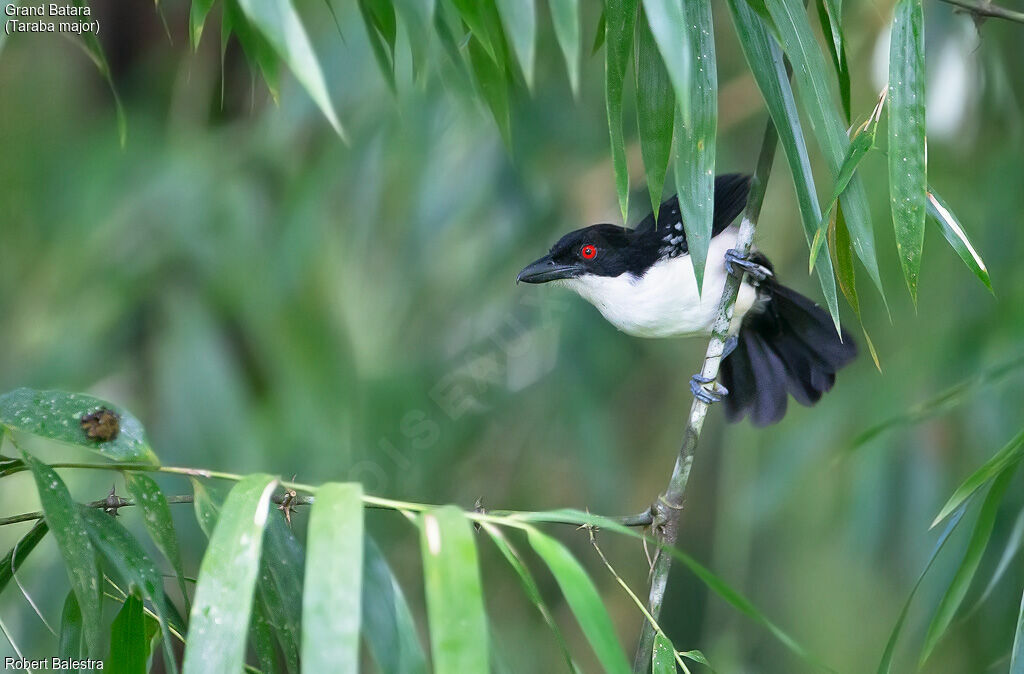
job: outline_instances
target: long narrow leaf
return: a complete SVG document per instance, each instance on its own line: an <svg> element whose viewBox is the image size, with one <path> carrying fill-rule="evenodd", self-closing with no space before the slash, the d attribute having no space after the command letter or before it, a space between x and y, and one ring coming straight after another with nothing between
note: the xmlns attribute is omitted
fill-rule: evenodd
<svg viewBox="0 0 1024 674"><path fill-rule="evenodd" d="M964 230L956 217L943 199L932 190L927 193L927 212L939 226L943 235L953 249L967 266L990 291L994 293L986 265L967 236Z"/></svg>
<svg viewBox="0 0 1024 674"><path fill-rule="evenodd" d="M111 627L110 655L103 669L116 674L145 674L147 670L147 644L142 601L133 594L129 594Z"/></svg>
<svg viewBox="0 0 1024 674"><path fill-rule="evenodd" d="M498 11L507 36L513 51L518 61L528 88L533 89L536 43L536 13L535 0L496 0Z"/></svg>
<svg viewBox="0 0 1024 674"><path fill-rule="evenodd" d="M362 617L363 633L373 659L382 674L425 674L427 670L426 660L409 607L399 584L379 548L370 536L364 536L364 547Z"/></svg>
<svg viewBox="0 0 1024 674"><path fill-rule="evenodd" d="M671 149L675 103L668 75L651 32L641 10L641 20L637 28L636 63L636 89L638 126L641 152L646 172L647 184L654 216L658 216Z"/></svg>
<svg viewBox="0 0 1024 674"><path fill-rule="evenodd" d="M613 169L617 194L621 212L624 222L628 216L629 178L626 157L622 115L623 111L624 81L631 59L638 0L609 0L605 3L606 81L606 110L609 126Z"/></svg>
<svg viewBox="0 0 1024 674"><path fill-rule="evenodd" d="M137 588L147 600L151 602L161 623L163 638L164 667L167 672L177 672L177 667L173 652L170 628L172 621L170 607L165 597L162 575L136 539L112 517L97 509L79 505L79 512L87 528L90 539L108 562L132 588Z"/></svg>
<svg viewBox="0 0 1024 674"><path fill-rule="evenodd" d="M284 656L287 671L298 674L300 663L303 573L305 565L304 551L279 510L273 510L269 515L264 535L263 548L257 585L257 599L276 637Z"/></svg>
<svg viewBox="0 0 1024 674"><path fill-rule="evenodd" d="M358 672L363 558L363 508L361 500L362 490L359 484L328 483L318 488L309 519L303 605L302 658L304 667L314 672Z"/></svg>
<svg viewBox="0 0 1024 674"><path fill-rule="evenodd" d="M816 0L816 4L822 31L825 36L832 38L828 41L829 51L836 72L843 109L847 123L851 122L851 106L850 77L845 45L845 39L841 22L841 5L840 0Z"/></svg>
<svg viewBox="0 0 1024 674"><path fill-rule="evenodd" d="M689 119L681 108L676 123L675 181L687 244L698 288L702 288L706 260L711 237L714 209L714 181L717 128L717 71L711 7L711 0L687 0L684 7L687 25L692 26L690 39L692 70Z"/></svg>
<svg viewBox="0 0 1024 674"><path fill-rule="evenodd" d="M806 240L809 246L821 217L808 152L791 85L786 70L782 53L776 41L769 33L763 18L757 14L742 0L729 0L729 5L744 54L766 104L794 178L794 186ZM823 259L820 265L816 265L818 277L828 308L835 324L839 326L839 313L835 282L831 261Z"/></svg>
<svg viewBox="0 0 1024 674"><path fill-rule="evenodd" d="M899 258L912 299L916 305L918 284L924 235L927 195L924 40L923 10L921 0L899 0L895 9L891 34L889 68L889 140L888 157L891 209Z"/></svg>
<svg viewBox="0 0 1024 674"><path fill-rule="evenodd" d="M184 571L177 536L168 502L158 484L150 476L137 472L126 472L125 477L127 489L141 510L146 528L158 549L170 563L175 573L179 588L183 598L188 602L188 595L184 578Z"/></svg>
<svg viewBox="0 0 1024 674"><path fill-rule="evenodd" d="M336 114L317 58L313 50L312 45L295 9L289 0L238 0L239 5L254 27L259 30L293 72L341 138L346 140L346 134Z"/></svg>
<svg viewBox="0 0 1024 674"><path fill-rule="evenodd" d="M579 94L580 63L581 53L581 36L579 0L548 0L554 31L565 60L570 85L574 98L578 98Z"/></svg>
<svg viewBox="0 0 1024 674"><path fill-rule="evenodd" d="M996 516L1007 488L1014 475L1016 464L1010 466L997 476L990 488L980 512L963 558L930 623L919 660L919 667L925 663L951 623L968 590L987 547L995 522Z"/></svg>
<svg viewBox="0 0 1024 674"><path fill-rule="evenodd" d="M528 528L528 540L534 550L545 562L555 578L567 602L605 671L611 674L626 673L630 671L630 666L622 649L600 595L586 571L563 544L534 528Z"/></svg>
<svg viewBox="0 0 1024 674"><path fill-rule="evenodd" d="M214 0L193 0L190 7L189 32L190 39L193 50L198 49L206 19L214 4Z"/></svg>
<svg viewBox="0 0 1024 674"><path fill-rule="evenodd" d="M932 522L931 527L935 526L970 497L976 491L987 482L993 479L1008 467L1020 461L1024 454L1024 431L1022 431L973 473L957 488Z"/></svg>
<svg viewBox="0 0 1024 674"><path fill-rule="evenodd" d="M783 47L791 62L802 105L833 177L837 177L849 143L844 124L836 107L834 94L829 84L824 58L812 31L801 0L764 0L779 33ZM860 177L855 175L840 200L848 225L855 250L884 301L884 292L879 274L872 227L866 193Z"/></svg>
<svg viewBox="0 0 1024 674"><path fill-rule="evenodd" d="M94 656L100 653L102 640L101 628L100 579L96 551L90 539L88 529L79 512L78 507L64 483L53 469L27 454L23 453L23 459L30 468L34 477L45 520L56 541L65 565L67 575L82 612L85 628L85 641L89 655Z"/></svg>
<svg viewBox="0 0 1024 674"><path fill-rule="evenodd" d="M677 671L674 646L663 634L658 633L655 638L652 654L652 674L676 674Z"/></svg>
<svg viewBox="0 0 1024 674"><path fill-rule="evenodd" d="M246 477L232 489L222 509L202 562L190 619L184 662L184 674L216 674L239 671L244 663L245 635L249 624L269 501L277 480L268 475L257 474Z"/></svg>
<svg viewBox="0 0 1024 674"><path fill-rule="evenodd" d="M65 659L81 659L84 653L83 648L83 636L84 626L80 609L74 592L69 592L66 598L62 609L60 630L58 638L58 656Z"/></svg>
<svg viewBox="0 0 1024 674"><path fill-rule="evenodd" d="M418 77L425 70L428 56L428 46L431 38L430 29L435 9L435 0L394 0L394 8L403 21L409 41L414 75Z"/></svg>
<svg viewBox="0 0 1024 674"><path fill-rule="evenodd" d="M42 519L37 522L19 541L15 547L4 557L0 561L0 594L10 581L17 570L38 544L45 536L49 530L46 520Z"/></svg>
<svg viewBox="0 0 1024 674"><path fill-rule="evenodd" d="M690 40L691 31L688 25L683 7L684 0L643 0L643 5L649 28L652 33L675 91L676 103L679 107L685 120L690 120L690 104L692 73L692 58Z"/></svg>
<svg viewBox="0 0 1024 674"><path fill-rule="evenodd" d="M930 569L942 548L958 525L966 510L967 503L963 503L953 514L946 527L935 543L927 563L914 584L891 632L877 670L877 674L889 674L891 668L896 646L903 626L905 622L913 599L925 576Z"/></svg>
<svg viewBox="0 0 1024 674"><path fill-rule="evenodd" d="M470 524L461 510L450 505L425 513L420 520L423 566L434 670L438 674L461 674L465 672L484 672L489 670L488 631L475 545Z"/></svg>
<svg viewBox="0 0 1024 674"><path fill-rule="evenodd" d="M139 420L121 407L88 395L49 390L43 391L25 388L20 388L0 396L0 425L10 429L87 449L114 461L158 463ZM113 416L102 415L103 428L90 426L88 417L105 409ZM96 437L89 437L89 428Z"/></svg>
<svg viewBox="0 0 1024 674"><path fill-rule="evenodd" d="M479 91L489 108L501 134L506 147L512 149L510 107L507 80L502 70L485 51L482 44L474 35L469 42L468 51L473 72Z"/></svg>
<svg viewBox="0 0 1024 674"><path fill-rule="evenodd" d="M1010 669L1009 670L1010 674L1024 674L1024 596L1022 596L1021 604L1015 631L1015 635L1011 653Z"/></svg>

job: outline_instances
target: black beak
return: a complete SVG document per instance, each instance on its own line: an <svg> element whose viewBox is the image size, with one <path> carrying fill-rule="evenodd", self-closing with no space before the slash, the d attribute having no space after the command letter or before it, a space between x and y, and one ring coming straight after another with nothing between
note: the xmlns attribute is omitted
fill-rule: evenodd
<svg viewBox="0 0 1024 674"><path fill-rule="evenodd" d="M560 264L555 262L548 256L544 256L524 268L518 275L516 281L537 284L579 276L583 270L581 266L574 264Z"/></svg>

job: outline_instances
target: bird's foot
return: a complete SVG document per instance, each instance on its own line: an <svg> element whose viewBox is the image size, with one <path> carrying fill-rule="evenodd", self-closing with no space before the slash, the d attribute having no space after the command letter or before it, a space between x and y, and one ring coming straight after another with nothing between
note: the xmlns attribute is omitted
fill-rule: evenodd
<svg viewBox="0 0 1024 674"><path fill-rule="evenodd" d="M690 386L692 394L699 400L709 405L721 401L724 396L728 395L728 390L713 379L705 377L699 374L694 374L690 380ZM712 385L711 391L704 387L709 384Z"/></svg>
<svg viewBox="0 0 1024 674"><path fill-rule="evenodd" d="M738 250L730 248L725 252L725 265L728 272L732 275L741 279L744 273L748 274L759 283L774 275L772 271L765 267L751 260L750 256L743 256Z"/></svg>

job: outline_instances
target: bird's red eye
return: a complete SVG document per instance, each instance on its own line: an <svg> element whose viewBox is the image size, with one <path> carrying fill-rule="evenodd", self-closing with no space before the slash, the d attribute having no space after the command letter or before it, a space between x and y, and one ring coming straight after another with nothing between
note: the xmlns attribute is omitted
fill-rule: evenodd
<svg viewBox="0 0 1024 674"><path fill-rule="evenodd" d="M595 258L597 254L597 250L595 246L590 244L586 244L581 248L580 253L581 257L587 260L590 260Z"/></svg>

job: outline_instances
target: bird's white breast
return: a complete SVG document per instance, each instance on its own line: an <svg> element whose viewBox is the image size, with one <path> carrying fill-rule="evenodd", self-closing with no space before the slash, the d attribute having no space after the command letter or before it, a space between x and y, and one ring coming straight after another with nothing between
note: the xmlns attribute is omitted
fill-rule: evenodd
<svg viewBox="0 0 1024 674"><path fill-rule="evenodd" d="M641 278L628 273L613 277L588 274L561 282L596 307L608 321L627 334L643 337L667 337L709 334L715 318L727 275L724 260L725 251L735 245L737 229L730 227L711 240L703 282L703 292L698 294L691 258L688 254L659 260ZM748 283L742 283L737 300L732 328L737 329L741 318L756 302L756 290Z"/></svg>

